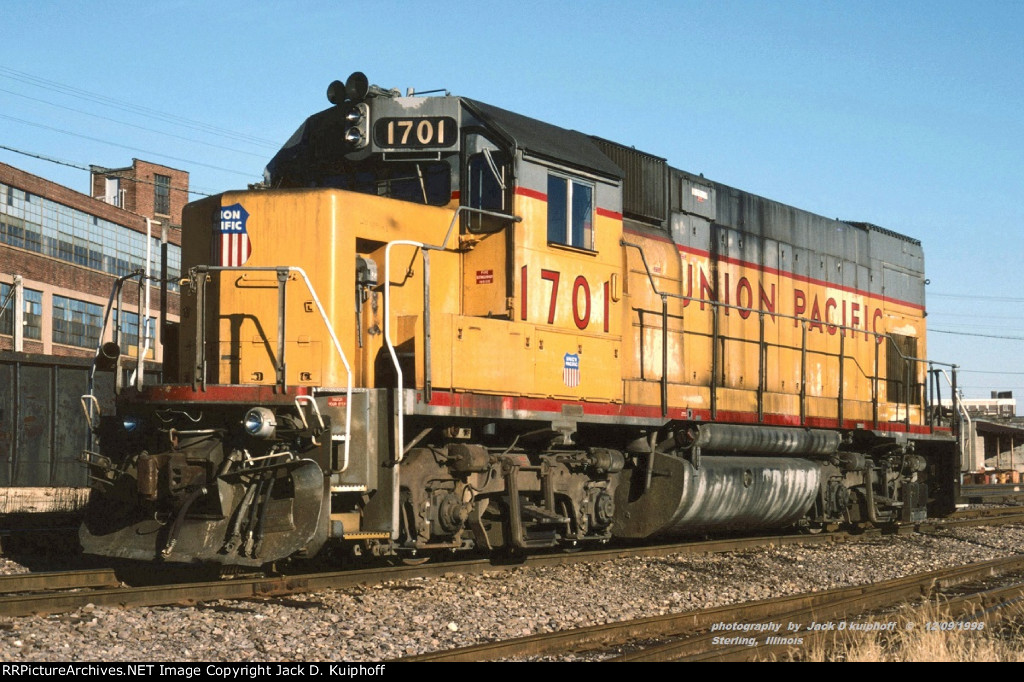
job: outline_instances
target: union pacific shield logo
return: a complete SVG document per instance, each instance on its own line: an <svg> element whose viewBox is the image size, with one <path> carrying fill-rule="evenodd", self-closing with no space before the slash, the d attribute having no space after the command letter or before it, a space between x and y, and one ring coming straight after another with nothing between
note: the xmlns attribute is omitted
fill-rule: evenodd
<svg viewBox="0 0 1024 682"><path fill-rule="evenodd" d="M563 378L564 384L568 387L575 387L579 385L580 381L579 355L566 353L564 357L563 374Z"/></svg>
<svg viewBox="0 0 1024 682"><path fill-rule="evenodd" d="M216 242L218 252L215 259L223 267L236 267L244 265L247 261L251 253L251 246L245 225L250 214L239 203L220 208L219 238Z"/></svg>

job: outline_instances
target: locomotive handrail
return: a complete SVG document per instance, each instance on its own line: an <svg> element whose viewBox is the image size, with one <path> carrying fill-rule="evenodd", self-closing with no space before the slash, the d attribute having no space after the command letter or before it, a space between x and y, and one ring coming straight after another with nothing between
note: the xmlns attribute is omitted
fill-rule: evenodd
<svg viewBox="0 0 1024 682"><path fill-rule="evenodd" d="M965 423L966 429L960 429L956 436L960 442L961 452L965 449L969 449L972 466L975 459L976 450L975 443L975 439L971 436L973 428L971 416L959 396L956 389L956 373L957 365L952 365L952 378L946 374L946 370L934 370L937 374L941 374L946 380L951 387L952 391L951 403L954 409L960 416L961 421ZM941 408L941 398L939 404Z"/></svg>
<svg viewBox="0 0 1024 682"><path fill-rule="evenodd" d="M94 376L97 369L97 363L95 359L99 357L104 343L103 339L105 335L111 311L115 309L113 305L116 296L118 303L116 310L121 311L122 291L124 282L131 278L144 276L144 270L138 269L129 274L118 277L113 284L106 308L97 344L96 353L89 377L89 392L92 394ZM119 316L116 325L114 342L120 347L121 326L124 319ZM115 381L115 386L120 388L120 381L119 376Z"/></svg>
<svg viewBox="0 0 1024 682"><path fill-rule="evenodd" d="M94 428L92 411L95 406L96 416L102 416L102 412L100 404L97 398L91 393L80 396L80 401L87 421L87 425L91 433Z"/></svg>
<svg viewBox="0 0 1024 682"><path fill-rule="evenodd" d="M388 243L385 250L384 305L385 309L384 322L384 339L396 373L396 389L397 393L396 406L396 434L395 451L393 455L393 461L396 466L400 464L404 456L403 391L404 385L403 374L391 336L390 276L391 252L392 247L398 245L405 245L415 247L422 250L425 258L428 250L426 245L421 242L409 240L396 240ZM424 292L429 291L429 282L424 275ZM427 323L426 318L428 306L424 306L425 325ZM448 235L443 243L447 243ZM425 372L429 371L425 365Z"/></svg>
<svg viewBox="0 0 1024 682"><path fill-rule="evenodd" d="M449 240L459 217L463 212L480 214L510 220L516 223L523 221L521 217L467 206L459 206L455 210L443 240L439 246L413 240L395 240L388 243L385 249L384 304L385 309L384 332L384 342L387 347L396 373L398 399L397 404L397 439L394 457L394 464L400 464L404 455L404 436L402 395L404 387L404 377L391 336L391 309L390 302L391 280L391 248L397 245L411 246L422 250L424 261L424 352L425 396L429 403L431 381L430 354L429 258L428 252L434 250L440 251L447 250Z"/></svg>
<svg viewBox="0 0 1024 682"><path fill-rule="evenodd" d="M115 394L120 392L122 381L120 366L120 355L121 329L124 318L120 313L122 306L122 292L124 283L131 278L140 277L140 289L143 280L147 277L143 269L137 269L130 273L116 278L112 286L98 338L96 352L94 356L87 382L88 393L81 398L89 427L87 448L91 448L93 436L92 409L95 404L98 413L99 403L94 396L95 384L95 374L97 370L100 358L103 357L104 339L112 310L117 309L118 313L113 341L117 350L117 354L114 358L115 386ZM141 369L143 358L140 352L137 370L141 376ZM86 399L92 399L86 408ZM114 306L115 297L117 301L116 309Z"/></svg>
<svg viewBox="0 0 1024 682"><path fill-rule="evenodd" d="M305 429L310 429L309 424L302 406L303 403L309 403L318 421L321 432L325 427L325 423L314 398L306 395L297 395L294 402L298 413ZM346 455L341 471L346 471L348 464L348 459ZM317 437L310 438L315 446L319 446L320 443Z"/></svg>
<svg viewBox="0 0 1024 682"><path fill-rule="evenodd" d="M424 296L423 313L424 335L424 400L430 402L431 382L430 289L429 252L433 250L442 251L447 249L447 245L460 214L464 212L476 213L510 220L517 223L522 221L522 217L466 206L459 206L455 210L444 238L440 245L429 245L423 242L411 240L395 240L388 243L385 249L384 302L384 342L388 350L396 375L396 425L394 451L392 460L395 477L405 454L404 427L404 376L391 335L391 252L393 246L402 245L415 247L422 252L424 263L423 280ZM399 532L399 504L398 485L396 480L393 503L393 517L392 537L397 539Z"/></svg>
<svg viewBox="0 0 1024 682"><path fill-rule="evenodd" d="M663 415L667 415L667 352L668 318L684 320L685 316L668 314L667 298L710 306L712 311L712 328L711 409L713 417L716 411L718 338L754 343L753 340L718 336L718 309L737 310L745 320L753 313L758 314L761 326L766 315L792 320L801 324L801 386L800 390L801 420L803 424L806 381L805 354L823 352L810 350L806 346L806 331L809 324L814 323L843 332L840 336L840 350L838 354L841 377L846 357L844 348L846 332L869 335L875 338L876 369L873 376L868 376L872 381L872 402L875 415L873 420L877 426L878 392L877 384L881 379L878 366L878 347L884 338L889 341L888 346L895 350L899 358L910 366L915 363L919 365L928 364L951 368L954 379L946 377L955 390L957 364L934 361L905 355L890 334L852 327L838 323L818 321L805 317L752 308L678 293L661 291L656 282L641 245L620 238L620 246L636 249L639 254L652 292L662 300L662 359L661 386ZM909 430L910 424L910 396L912 389L908 379L904 398L904 425ZM761 412L761 395L763 380L763 368L759 366L758 391L759 419L763 419ZM842 424L843 384L840 378L838 420ZM759 348L765 347L762 329L758 344ZM775 346L797 350L797 346ZM763 353L759 353L759 362L763 363ZM680 330L680 334L687 334L685 327ZM646 312L637 307L638 312ZM924 386L918 382L914 386Z"/></svg>
<svg viewBox="0 0 1024 682"><path fill-rule="evenodd" d="M661 298L662 306L662 369L660 383L662 416L668 416L668 373L667 369L668 361L667 339L668 335L668 298L686 300L690 298L684 295L671 292L661 292L658 288L646 259L645 253L640 245L620 239L620 246L635 248L640 255L649 282L654 293ZM715 393L714 384L716 372L714 357L713 356L712 369L712 386L711 390L712 412L715 412ZM713 354L718 346L713 341ZM717 314L714 319L717 323Z"/></svg>
<svg viewBox="0 0 1024 682"><path fill-rule="evenodd" d="M344 459L347 463L349 458L351 435L351 412L353 384L353 376L350 364L312 284L304 270L296 266L216 266L200 265L192 268L189 278L213 272L230 271L243 271L274 272L278 274L282 293L279 299L280 310L279 331L279 354L278 363L280 367L278 371L281 382L284 382L284 309L282 273L294 273L301 277L309 292L347 373L345 430ZM204 344L197 344L197 351L200 355L202 370L202 381L205 388L205 336ZM197 313L197 326L205 324L206 313L204 300L199 302ZM313 387L314 394L317 387Z"/></svg>

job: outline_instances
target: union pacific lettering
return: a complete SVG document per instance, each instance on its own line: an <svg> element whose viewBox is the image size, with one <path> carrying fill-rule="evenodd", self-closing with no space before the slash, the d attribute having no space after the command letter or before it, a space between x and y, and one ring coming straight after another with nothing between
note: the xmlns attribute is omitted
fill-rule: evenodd
<svg viewBox="0 0 1024 682"><path fill-rule="evenodd" d="M693 263L686 263L686 274L684 292L683 307L687 307L693 302L698 303L702 311L709 302L719 302L718 293L721 289L723 297L721 301L727 305L735 305L742 309L736 311L744 320L756 309L773 314L776 313L776 286L772 282L767 290L761 282L757 281L758 295L757 307L754 303L754 288L747 276L738 278L734 290L730 284L730 273L723 273L723 285L720 289L712 278L710 280L704 267L698 264L696 269L698 274L695 276ZM697 294L694 293L694 283L696 279L699 283ZM725 308L725 314L730 314L731 308Z"/></svg>
<svg viewBox="0 0 1024 682"><path fill-rule="evenodd" d="M720 272L720 282L715 282L702 265L689 262L685 264L684 291L683 308L693 303L703 310L711 303L720 302L732 307L722 307L724 315L738 314L744 320L757 311L768 313L771 321L775 322L777 312L792 318L793 327L800 326L800 318L808 320L808 330L831 335L841 334L851 338L859 338L862 329L864 341L872 338L875 333L884 333L878 322L884 317L882 308L856 297L830 293L828 284L822 285L826 290L825 294L794 286L791 307L788 312L777 310L777 292L775 283L765 284L759 280L753 282L746 276L735 277L731 272Z"/></svg>
<svg viewBox="0 0 1024 682"><path fill-rule="evenodd" d="M670 244L683 254L682 271L682 306L698 305L701 311L714 302L726 304L721 308L725 316L737 315L744 320L756 312L764 312L772 323L777 323L777 314L791 319L794 327L799 327L803 319L807 321L808 331L866 341L873 338L881 344L882 339L875 334L885 334L884 321L886 308L906 308L911 314L924 312L922 305L871 294L845 286L726 257L718 258L718 279L711 270L712 255L707 251L676 244L670 240L625 230L625 234L634 234L645 239ZM780 277L781 292L773 282L765 282L762 278Z"/></svg>

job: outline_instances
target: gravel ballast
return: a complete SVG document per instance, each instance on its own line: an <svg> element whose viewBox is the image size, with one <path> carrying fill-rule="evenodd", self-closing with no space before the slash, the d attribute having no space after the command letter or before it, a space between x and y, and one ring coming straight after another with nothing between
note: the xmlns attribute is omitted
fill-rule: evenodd
<svg viewBox="0 0 1024 682"><path fill-rule="evenodd" d="M563 629L700 609L777 596L880 581L914 573L1016 554L1024 543L1024 527L954 529L940 536L924 535L890 536L843 544L795 545L705 556L636 557L598 563L550 567L527 567L478 575L447 574L443 577L389 582L378 586L334 590L282 598L211 603L193 606L123 609L88 607L63 615L0 619L0 660L7 662L36 661L220 661L229 662L292 661L381 661L424 652ZM0 559L0 573L22 572L27 569L7 559Z"/></svg>

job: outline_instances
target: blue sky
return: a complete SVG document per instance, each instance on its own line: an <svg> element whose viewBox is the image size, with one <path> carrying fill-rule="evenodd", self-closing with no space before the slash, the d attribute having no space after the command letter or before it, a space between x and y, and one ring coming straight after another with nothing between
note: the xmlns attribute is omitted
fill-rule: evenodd
<svg viewBox="0 0 1024 682"><path fill-rule="evenodd" d="M905 0L658 2L294 2L17 2L10 0L3 7L4 40L0 42L0 145L78 165L124 166L135 156L191 171L193 189L211 193L257 181L267 160L308 114L326 107L326 84L359 69L383 87L443 88L550 122L618 141L668 159L674 166L831 217L871 222L922 240L926 256L931 357L962 365L961 383L969 397L987 397L990 390L1012 390L1024 404L1024 276L1020 275L1024 246L1024 3L1013 1L954 2ZM0 149L0 161L86 192L87 172Z"/></svg>

